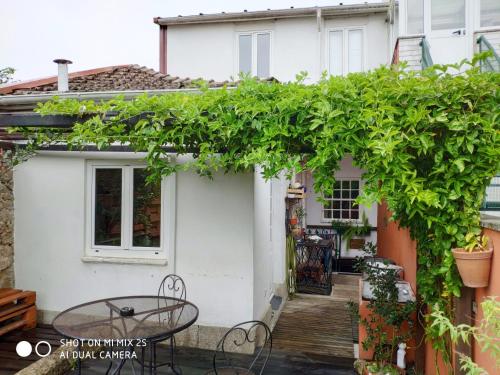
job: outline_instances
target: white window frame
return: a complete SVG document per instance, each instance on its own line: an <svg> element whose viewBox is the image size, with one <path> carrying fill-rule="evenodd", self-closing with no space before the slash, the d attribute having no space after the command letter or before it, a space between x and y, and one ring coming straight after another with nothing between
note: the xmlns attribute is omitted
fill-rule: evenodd
<svg viewBox="0 0 500 375"><path fill-rule="evenodd" d="M500 31L500 25L490 26L481 26L481 2L482 1L478 0L474 4L474 11L473 9L474 15L474 19L475 31L487 31L485 30L492 31Z"/></svg>
<svg viewBox="0 0 500 375"><path fill-rule="evenodd" d="M423 1L422 8L423 6L422 23L422 29L423 29L422 33L409 33L408 30L408 8L407 1L404 1L404 9L403 6L403 2L400 2L400 11L404 25L404 33L401 33L402 35L407 36L421 36L425 34L426 28L426 9L427 5L425 0L421 0Z"/></svg>
<svg viewBox="0 0 500 375"><path fill-rule="evenodd" d="M269 64L269 77L262 77L265 78L273 77L273 41L274 39L272 30L262 29L264 30L256 30L240 31L236 33L235 44L236 57L235 58L236 62L235 71L235 76L239 78L240 71L239 69L240 65L239 40L240 36L246 35L252 37L252 47L251 51L252 55L251 68L251 76L256 78L257 74L257 36L261 34L269 34L270 39Z"/></svg>
<svg viewBox="0 0 500 375"><path fill-rule="evenodd" d="M362 215L364 211L364 206L358 204L358 219L344 218L324 218L325 211L323 203L321 206L321 222L325 223L340 222L358 223L362 223ZM343 176L341 177L336 177L335 180L336 182L349 181L358 181L358 186L359 194L360 196L363 188L363 180L359 176L355 177ZM336 200L339 199L341 203L343 199L342 197L338 198L333 198L332 194L332 199L328 199L323 196L323 199L330 201L334 199ZM353 200L350 197L349 200Z"/></svg>
<svg viewBox="0 0 500 375"><path fill-rule="evenodd" d="M348 27L341 27L329 28L327 29L326 46L326 70L330 76L331 75L330 68L330 38L331 32L335 32L342 31L343 62L342 60L342 76L346 76L349 72L348 71L349 62L348 49L348 37L349 31L360 30L362 31L362 57L361 62L362 66L361 71L362 72L366 71L366 47L366 26L350 26Z"/></svg>
<svg viewBox="0 0 500 375"><path fill-rule="evenodd" d="M143 162L131 160L124 161L116 160L92 160L87 162L86 179L86 237L85 256L101 258L136 258L165 260L171 256L173 252L175 228L175 174L164 178L161 183L161 204L160 247L141 247L133 246L133 170L147 167ZM94 240L95 232L94 228L95 208L95 176L98 168L122 169L122 191L121 246L96 245Z"/></svg>

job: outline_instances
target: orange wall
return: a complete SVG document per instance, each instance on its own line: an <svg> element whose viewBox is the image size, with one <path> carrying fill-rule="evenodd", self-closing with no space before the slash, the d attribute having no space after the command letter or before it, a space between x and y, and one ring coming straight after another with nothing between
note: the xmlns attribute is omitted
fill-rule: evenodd
<svg viewBox="0 0 500 375"><path fill-rule="evenodd" d="M417 292L416 285L416 272L417 266L416 249L416 245L415 241L411 240L408 230L398 228L397 222L390 221L391 214L388 210L385 202L378 206L377 233L377 247L379 256L386 257L391 259L404 268L404 280L410 283L412 288L415 293Z"/></svg>
<svg viewBox="0 0 500 375"><path fill-rule="evenodd" d="M487 296L500 296L500 232L490 229L485 228L484 232L493 242L494 249L490 274L489 286L486 288L477 288L475 292L475 297L478 307L478 313L476 317L476 321L480 321L482 318L482 312L479 306L483 299ZM495 361L493 360L488 352L482 353L478 345L474 345L473 352L473 356L474 360L478 365L486 370L490 374L498 373L498 369L495 369Z"/></svg>

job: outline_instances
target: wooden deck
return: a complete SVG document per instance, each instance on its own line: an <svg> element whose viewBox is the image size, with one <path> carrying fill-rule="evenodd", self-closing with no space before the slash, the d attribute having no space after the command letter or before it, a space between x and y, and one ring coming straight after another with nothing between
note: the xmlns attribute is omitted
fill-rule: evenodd
<svg viewBox="0 0 500 375"><path fill-rule="evenodd" d="M60 341L61 337L55 332L51 326L47 325L39 325L37 328L25 331L21 330L17 330L0 337L0 375L7 375L14 374L20 370L28 366L40 358L34 352L29 356L25 358L19 357L16 352L16 347L17 343L24 340L30 342L34 346L38 342L43 340L49 342L52 346L52 350L60 346Z"/></svg>
<svg viewBox="0 0 500 375"><path fill-rule="evenodd" d="M344 304L350 300L357 300L358 277L350 275L334 275L334 287L331 296L301 295L287 303L273 332L273 351L265 373L271 375L301 375L305 374L324 375L354 375L353 366L353 338L350 315ZM28 366L39 358L35 353L26 358L20 358L16 353L15 347L19 341L26 340L33 344L43 340L48 341L54 349L59 346L61 337L49 326L43 325L32 330L12 332L0 338L0 375L11 375ZM182 369L184 375L204 374L211 367L212 351L188 348L178 348L176 352L176 360ZM83 374L104 374L109 362L102 360L84 361ZM120 374L125 375L134 374L131 366L127 365ZM159 362L167 359L165 350L159 353ZM161 369L158 374L170 373L165 369Z"/></svg>
<svg viewBox="0 0 500 375"><path fill-rule="evenodd" d="M287 352L298 352L314 357L354 359L354 348L353 344L356 339L356 335L353 331L351 318L345 302L357 300L357 288L359 276L347 275L334 275L334 286L331 296L298 295L287 303L273 331L273 346L280 350Z"/></svg>

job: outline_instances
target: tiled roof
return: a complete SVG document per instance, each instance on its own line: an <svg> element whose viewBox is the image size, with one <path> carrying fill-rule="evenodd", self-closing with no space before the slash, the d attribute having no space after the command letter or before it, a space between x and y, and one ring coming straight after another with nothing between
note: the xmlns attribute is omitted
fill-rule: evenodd
<svg viewBox="0 0 500 375"><path fill-rule="evenodd" d="M196 88L195 79L189 78L181 78L161 73L149 68L136 65L120 65L70 73L69 76L69 92L88 92L111 91L168 89ZM57 76L9 84L0 87L0 95L17 95L50 92L57 91ZM207 81L209 87L233 86L237 83L231 81L217 82L212 80Z"/></svg>

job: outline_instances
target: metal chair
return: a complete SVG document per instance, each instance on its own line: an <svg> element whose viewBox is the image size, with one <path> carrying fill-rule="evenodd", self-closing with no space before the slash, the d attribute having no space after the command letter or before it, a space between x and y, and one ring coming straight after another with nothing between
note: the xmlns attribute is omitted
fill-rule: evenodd
<svg viewBox="0 0 500 375"><path fill-rule="evenodd" d="M263 374L271 354L272 350L272 336L270 328L263 321L248 321L236 325L226 332L218 344L213 357L213 369L206 374L223 375L241 375L246 374L259 375ZM243 349L244 344L255 345L255 347L253 355L237 354L233 352Z"/></svg>
<svg viewBox="0 0 500 375"><path fill-rule="evenodd" d="M169 274L163 278L158 289L158 309L170 306L173 304L181 303L186 300L187 293L185 283L181 277L175 274ZM170 361L158 364L154 366L154 372L156 373L157 368L169 365L175 374L181 374L175 367L174 362L175 336L173 335L165 340L170 340ZM176 320L180 319L181 315L177 309L176 314L170 312L158 314L158 320L159 324L168 325L173 325L177 324ZM152 349L149 354L151 356L156 359L156 345L162 341L152 342ZM145 360L143 347L142 354L142 361ZM183 307L179 310L182 312ZM151 366L145 366L148 368Z"/></svg>

